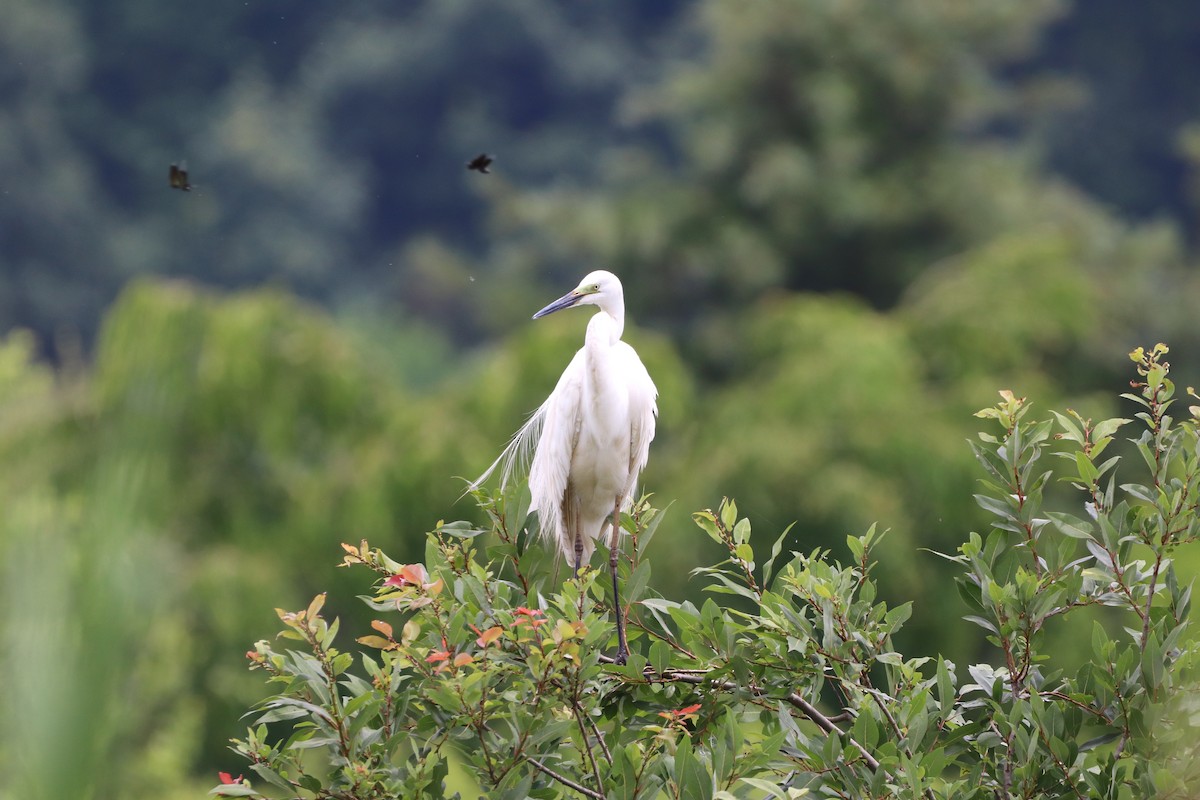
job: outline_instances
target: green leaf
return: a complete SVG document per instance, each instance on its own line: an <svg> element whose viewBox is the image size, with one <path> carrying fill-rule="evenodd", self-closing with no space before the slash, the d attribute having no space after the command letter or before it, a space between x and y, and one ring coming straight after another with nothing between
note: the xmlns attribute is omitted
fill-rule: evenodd
<svg viewBox="0 0 1200 800"><path fill-rule="evenodd" d="M314 736L310 738L295 740L289 744L289 749L295 750L312 749L323 747L330 747L338 744L338 739L333 736L324 736L320 737Z"/></svg>
<svg viewBox="0 0 1200 800"><path fill-rule="evenodd" d="M740 546L744 544L749 547L748 543L751 536L751 524L749 519L744 518L737 521L733 528L732 533L733 541ZM748 562L751 558L745 558Z"/></svg>
<svg viewBox="0 0 1200 800"><path fill-rule="evenodd" d="M671 655L671 648L664 640L656 640L650 647L648 655L648 661L661 678L670 669Z"/></svg>
<svg viewBox="0 0 1200 800"><path fill-rule="evenodd" d="M309 712L302 708L284 706L271 709L255 719L255 723L263 724L294 719L301 717L308 716Z"/></svg>
<svg viewBox="0 0 1200 800"><path fill-rule="evenodd" d="M1086 752L1117 740L1121 737L1122 731L1113 731L1089 740L1079 746L1080 752Z"/></svg>
<svg viewBox="0 0 1200 800"><path fill-rule="evenodd" d="M1079 518L1069 514L1058 512L1046 512L1048 516L1054 524L1055 528L1065 535L1075 539L1094 540L1091 524Z"/></svg>
<svg viewBox="0 0 1200 800"><path fill-rule="evenodd" d="M849 534L846 538L847 546L853 556L854 563L861 563L865 553L865 546L863 540L859 537Z"/></svg>
<svg viewBox="0 0 1200 800"><path fill-rule="evenodd" d="M789 796L785 791L775 784L763 779L748 777L744 777L739 780L744 784L765 793L766 796L780 798L780 800L789 800Z"/></svg>
<svg viewBox="0 0 1200 800"><path fill-rule="evenodd" d="M1000 500L983 494L975 494L974 497L978 505L986 511L1007 520L1015 519L1014 511L1009 502L1004 500Z"/></svg>
<svg viewBox="0 0 1200 800"><path fill-rule="evenodd" d="M707 771L696 757L693 748L689 739L685 737L680 741L675 757L675 778L681 800L711 800L713 793L712 781Z"/></svg>
<svg viewBox="0 0 1200 800"><path fill-rule="evenodd" d="M745 586L734 582L725 573L705 568L699 568L693 573L706 574L719 581L721 585L708 585L704 587L706 591L725 594L734 594L752 601L757 601L757 597L753 591Z"/></svg>
<svg viewBox="0 0 1200 800"><path fill-rule="evenodd" d="M772 575L776 567L777 560L782 550L783 543L795 524L794 522L787 526L773 544L770 557L763 567L763 584L764 588L769 588Z"/></svg>
<svg viewBox="0 0 1200 800"><path fill-rule="evenodd" d="M712 540L720 544L724 544L716 524L716 519L711 512L707 511L693 513L693 520Z"/></svg>
<svg viewBox="0 0 1200 800"><path fill-rule="evenodd" d="M661 510L654 510L654 514L649 520L644 529L640 531L638 535L637 554L639 558L641 557L650 543L653 539L662 521L666 517L666 513L674 503L674 500Z"/></svg>
<svg viewBox="0 0 1200 800"><path fill-rule="evenodd" d="M277 773L264 764L257 763L250 765L250 769L261 778L272 785L289 792L293 791L293 787Z"/></svg>
<svg viewBox="0 0 1200 800"><path fill-rule="evenodd" d="M1051 412L1063 429L1062 439L1063 438L1076 443L1082 446L1085 442L1083 430L1076 422L1073 418L1055 411Z"/></svg>
<svg viewBox="0 0 1200 800"><path fill-rule="evenodd" d="M1163 680L1165 668L1161 645L1154 631L1150 629L1147 633L1142 652L1141 663L1143 681L1149 693L1155 695Z"/></svg>
<svg viewBox="0 0 1200 800"><path fill-rule="evenodd" d="M651 575L651 567L649 559L639 563L625 582L622 598L623 603L627 604L638 601L645 589Z"/></svg>
<svg viewBox="0 0 1200 800"><path fill-rule="evenodd" d="M210 790L209 794L226 797L256 797L261 796L259 792L250 787L243 784L222 784Z"/></svg>
<svg viewBox="0 0 1200 800"><path fill-rule="evenodd" d="M897 606L887 612L884 618L884 623L888 626L890 631L894 632L900 628L911 616L912 612L912 600Z"/></svg>
<svg viewBox="0 0 1200 800"><path fill-rule="evenodd" d="M957 696L948 666L952 664L939 656L937 666L937 678L939 705L942 714L946 715L954 706Z"/></svg>
<svg viewBox="0 0 1200 800"><path fill-rule="evenodd" d="M733 529L738 519L738 510L735 501L731 499L727 499L722 505L720 509L720 517L723 527L727 530Z"/></svg>
<svg viewBox="0 0 1200 800"><path fill-rule="evenodd" d="M1099 477L1099 473L1095 466L1086 454L1081 451L1076 451L1075 456L1075 462L1078 472L1078 476L1083 483L1089 485L1095 482Z"/></svg>

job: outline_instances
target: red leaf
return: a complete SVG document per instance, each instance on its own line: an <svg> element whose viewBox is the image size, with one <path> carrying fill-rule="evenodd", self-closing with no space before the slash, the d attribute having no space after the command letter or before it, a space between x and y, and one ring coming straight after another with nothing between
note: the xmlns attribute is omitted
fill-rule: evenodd
<svg viewBox="0 0 1200 800"><path fill-rule="evenodd" d="M425 568L422 564L411 564L402 566L400 571L388 578L384 582L384 586L389 586L402 587L408 585L424 585L428 582L429 576Z"/></svg>
<svg viewBox="0 0 1200 800"><path fill-rule="evenodd" d="M476 641L478 645L485 648L493 642L500 638L504 632L502 626L494 626L486 630L481 632L477 629L475 629L479 635Z"/></svg>
<svg viewBox="0 0 1200 800"><path fill-rule="evenodd" d="M219 772L218 776L222 784L230 785L233 784L240 784L243 780L243 775L240 774L236 779L231 776L231 773L225 772Z"/></svg>

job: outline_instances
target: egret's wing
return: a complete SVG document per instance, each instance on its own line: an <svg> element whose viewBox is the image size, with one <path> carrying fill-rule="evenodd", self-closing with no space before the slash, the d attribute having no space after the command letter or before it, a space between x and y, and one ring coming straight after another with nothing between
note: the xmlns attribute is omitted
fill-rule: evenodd
<svg viewBox="0 0 1200 800"><path fill-rule="evenodd" d="M629 483L625 492L626 502L631 502L638 477L648 460L650 444L655 435L657 411L657 389L636 351L626 343L620 341L615 347L614 356L620 361L620 373L626 376L629 394L629 413L631 426Z"/></svg>
<svg viewBox="0 0 1200 800"><path fill-rule="evenodd" d="M561 477L555 474L549 463L541 465L540 470L547 480L536 483L558 488L540 493L535 485L533 470L537 468L538 456L542 451L540 442L555 443L552 449L561 450L565 430L575 431L568 453L573 452L574 442L577 438L577 419L582 381L582 351L580 351L565 370L553 392L514 435L498 457L485 472L469 485L468 492L477 489L487 481L497 468L501 467L501 488L505 488L513 478L529 469L533 503L530 509L538 509L538 494L549 496L556 489L556 503L560 501L566 486L566 477L570 467L569 454L566 462L561 465ZM573 410L574 417L567 413L568 406ZM543 458L549 458L549 452Z"/></svg>
<svg viewBox="0 0 1200 800"><path fill-rule="evenodd" d="M540 437L534 453L529 475L531 498L530 508L539 512L540 527L543 534L566 549L571 539L564 530L563 503L567 490L572 459L579 440L585 365L583 349L577 353L564 371L551 395L543 405L544 417Z"/></svg>

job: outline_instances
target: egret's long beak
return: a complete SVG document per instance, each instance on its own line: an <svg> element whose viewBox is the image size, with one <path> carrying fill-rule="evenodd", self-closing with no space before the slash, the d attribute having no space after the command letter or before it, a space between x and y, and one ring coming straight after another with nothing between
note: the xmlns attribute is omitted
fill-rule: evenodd
<svg viewBox="0 0 1200 800"><path fill-rule="evenodd" d="M577 290L573 291L554 301L534 314L532 318L537 319L561 310L572 307L580 302L585 295Z"/></svg>

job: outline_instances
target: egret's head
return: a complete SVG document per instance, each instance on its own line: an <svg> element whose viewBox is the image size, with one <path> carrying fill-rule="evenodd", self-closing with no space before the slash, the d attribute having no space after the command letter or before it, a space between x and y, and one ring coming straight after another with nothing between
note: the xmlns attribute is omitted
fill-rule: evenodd
<svg viewBox="0 0 1200 800"><path fill-rule="evenodd" d="M591 304L610 311L619 305L623 310L623 294L621 282L614 274L603 270L597 270L586 275L577 287L566 295L551 303L533 315L534 320L560 310L578 305Z"/></svg>

